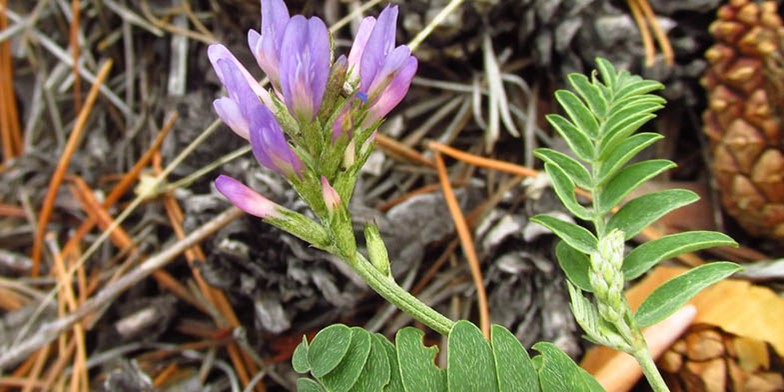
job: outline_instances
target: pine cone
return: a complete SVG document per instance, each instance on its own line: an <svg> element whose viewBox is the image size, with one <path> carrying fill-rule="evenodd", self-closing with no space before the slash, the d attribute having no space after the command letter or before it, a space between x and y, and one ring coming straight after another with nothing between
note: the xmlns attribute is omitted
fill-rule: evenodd
<svg viewBox="0 0 784 392"><path fill-rule="evenodd" d="M708 92L708 107L703 116L705 134L709 137L713 172L726 210L752 235L784 239L784 158L781 141L781 105L784 92L784 66L780 44L784 32L775 1L757 3L746 0L734 0L719 8L717 20L709 27L716 42L705 54L710 65L702 81Z"/></svg>
<svg viewBox="0 0 784 392"><path fill-rule="evenodd" d="M740 337L724 332L717 328L704 325L691 326L688 332L667 351L662 355L657 364L669 386L673 392L687 391L692 392L754 391L759 392L784 390L784 379L782 375L781 363L775 352L766 343L753 339Z"/></svg>

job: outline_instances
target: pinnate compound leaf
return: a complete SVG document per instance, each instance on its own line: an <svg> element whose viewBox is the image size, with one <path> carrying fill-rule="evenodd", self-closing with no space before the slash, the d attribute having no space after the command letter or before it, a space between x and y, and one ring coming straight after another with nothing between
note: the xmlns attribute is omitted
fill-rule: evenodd
<svg viewBox="0 0 784 392"><path fill-rule="evenodd" d="M437 367L434 363L435 356L438 351L438 347L425 347L422 342L424 333L420 330L412 327L406 327L397 332L396 339L397 351L401 377L406 392L430 391L437 392L447 391L446 371Z"/></svg>
<svg viewBox="0 0 784 392"><path fill-rule="evenodd" d="M630 137L619 144L612 151L605 151L603 155L599 158L599 165L597 183L602 184L621 169L624 165L641 151L664 137L660 134L647 132L637 134Z"/></svg>
<svg viewBox="0 0 784 392"><path fill-rule="evenodd" d="M564 117L556 114L550 114L546 116L547 120L559 134L564 139L576 156L584 161L590 161L594 156L594 148L589 136Z"/></svg>
<svg viewBox="0 0 784 392"><path fill-rule="evenodd" d="M725 234L713 231L693 231L668 235L645 243L637 247L626 256L622 269L626 280L635 279L663 260L667 260L682 254L713 247L724 246L737 246L736 242Z"/></svg>
<svg viewBox="0 0 784 392"><path fill-rule="evenodd" d="M608 182L600 194L598 209L601 214L606 214L613 208L623 201L626 196L643 183L661 173L676 166L674 163L668 160L647 160L630 165L622 170L610 180Z"/></svg>
<svg viewBox="0 0 784 392"><path fill-rule="evenodd" d="M592 84L590 80L585 75L577 73L573 73L568 75L569 80L574 89L588 106L595 116L600 119L604 117L607 109L607 103L599 87Z"/></svg>
<svg viewBox="0 0 784 392"><path fill-rule="evenodd" d="M323 392L323 390L319 384L315 381L311 379L307 378L298 378L296 383L298 392Z"/></svg>
<svg viewBox="0 0 784 392"><path fill-rule="evenodd" d="M630 201L621 208L615 215L611 217L606 228L606 233L616 229L623 231L627 240L637 235L640 231L671 211L694 202L700 198L693 192L681 189L671 189L647 194L636 198Z"/></svg>
<svg viewBox="0 0 784 392"><path fill-rule="evenodd" d="M502 326L493 324L491 328L491 342L496 371L499 392L516 392L520 391L531 392L539 392L538 376L527 351L520 342L509 330Z"/></svg>
<svg viewBox="0 0 784 392"><path fill-rule="evenodd" d="M738 264L727 262L715 262L696 267L681 275L671 279L660 286L646 298L635 313L635 320L640 327L650 326L664 319L676 311L700 291L705 288L729 276L742 268Z"/></svg>
<svg viewBox="0 0 784 392"><path fill-rule="evenodd" d="M448 361L447 370L448 390L455 391L494 392L498 390L494 361L490 344L475 325L465 320L458 320L448 335Z"/></svg>
<svg viewBox="0 0 784 392"><path fill-rule="evenodd" d="M567 155L555 150L547 148L541 148L534 150L534 155L543 161L560 167L570 178L576 185L584 189L589 189L591 181L591 175L583 165L573 158Z"/></svg>
<svg viewBox="0 0 784 392"><path fill-rule="evenodd" d="M576 216L587 221L592 217L589 211L577 201L575 194L575 187L573 182L560 166L548 163L545 163L545 170L550 177L555 191L561 201L566 208Z"/></svg>
<svg viewBox="0 0 784 392"><path fill-rule="evenodd" d="M359 377L351 390L354 392L377 391L381 391L384 386L388 384L390 380L391 371L390 362L385 347L376 334L367 333L370 337L371 347L369 355Z"/></svg>
<svg viewBox="0 0 784 392"><path fill-rule="evenodd" d="M556 247L556 257L561 267L570 281L582 290L588 292L593 292L588 275L590 267L590 263L589 256L575 249L563 241L559 241Z"/></svg>
<svg viewBox="0 0 784 392"><path fill-rule="evenodd" d="M380 345L383 348L388 360L390 367L390 378L388 383L384 386L383 391L386 392L404 392L405 390L402 382L400 370L398 363L396 348L386 337L376 332L373 337Z"/></svg>
<svg viewBox="0 0 784 392"><path fill-rule="evenodd" d="M601 386L591 375L581 368L568 356L555 345L548 342L539 342L532 347L542 354L534 358L534 362L537 366L537 370L539 374L540 385L543 392L569 391L582 392L603 392L604 390Z"/></svg>
<svg viewBox="0 0 784 392"><path fill-rule="evenodd" d="M310 364L308 360L308 351L309 345L306 336L303 335L303 339L301 343L296 347L292 355L292 366L294 370L298 373L305 373L311 370Z"/></svg>
<svg viewBox="0 0 784 392"><path fill-rule="evenodd" d="M312 375L318 379L335 369L347 353L352 339L352 331L348 326L341 324L333 324L319 331L310 344L307 353Z"/></svg>
<svg viewBox="0 0 784 392"><path fill-rule="evenodd" d="M351 330L351 338L350 345L346 354L341 362L330 372L320 378L321 383L329 390L334 391L349 391L359 378L368 359L371 349L371 334L367 331L358 327L353 327Z"/></svg>
<svg viewBox="0 0 784 392"><path fill-rule="evenodd" d="M571 120L577 127L588 135L591 139L597 139L599 134L599 126L597 120L585 104L573 93L567 90L559 90L555 92L555 98L561 105Z"/></svg>

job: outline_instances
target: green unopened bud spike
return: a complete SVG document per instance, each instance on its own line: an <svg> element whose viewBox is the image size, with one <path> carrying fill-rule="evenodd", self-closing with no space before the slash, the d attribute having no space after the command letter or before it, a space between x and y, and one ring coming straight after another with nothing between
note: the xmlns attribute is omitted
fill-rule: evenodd
<svg viewBox="0 0 784 392"><path fill-rule="evenodd" d="M373 266L384 275L390 276L390 264L387 249L379 232L378 227L374 224L367 224L364 229L368 252L370 260Z"/></svg>

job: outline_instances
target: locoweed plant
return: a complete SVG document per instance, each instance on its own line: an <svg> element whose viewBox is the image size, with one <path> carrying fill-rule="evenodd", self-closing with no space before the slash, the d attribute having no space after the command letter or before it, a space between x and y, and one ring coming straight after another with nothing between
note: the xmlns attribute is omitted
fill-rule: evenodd
<svg viewBox="0 0 784 392"><path fill-rule="evenodd" d="M676 165L669 160L655 159L628 164L640 152L661 138L661 134L645 132L634 133L644 124L655 117L654 112L662 108L665 100L651 92L664 88L660 83L643 79L626 71L617 72L607 60L597 59L597 71L590 78L580 74L569 75L569 81L575 92L560 90L554 94L567 116L549 114L546 119L567 143L577 159L552 149L543 148L535 150L535 155L545 162L545 169L561 202L576 217L592 223L593 233L581 226L546 215L534 216L532 220L549 228L561 239L556 248L556 257L567 276L573 314L591 341L631 354L638 361L651 385L657 391L667 390L649 352L640 328L657 323L673 313L702 289L736 272L740 267L728 262L711 263L696 268L665 283L646 298L635 314L631 311L623 293L625 282L639 277L659 262L689 252L716 246L737 246L731 238L721 233L709 231L697 231L668 235L641 245L625 255L625 242L669 212L696 201L699 197L691 191L680 189L665 190L640 196L622 205L623 201L636 187ZM580 205L574 192L577 187L591 193L592 200L589 206ZM592 301L583 293L593 293Z"/></svg>
<svg viewBox="0 0 784 392"><path fill-rule="evenodd" d="M444 370L433 364L438 348L422 345L423 331L408 327L397 332L394 343L382 335L338 324L323 329L310 341L303 338L291 361L296 372L311 375L297 380L299 391L596 391L602 387L553 344L544 342L532 346L539 354L532 358L514 335L502 326L493 325L489 342L470 321L452 321L402 289L390 274L387 250L374 224L365 226L366 255L358 250L348 206L359 172L372 151L374 137L385 116L403 99L417 70L417 60L406 45L395 46L397 7L387 6L378 17L364 18L348 55L334 58L332 37L321 19L290 15L282 0L262 0L261 30L248 32L248 46L272 85L269 90L261 86L227 48L217 43L208 49L209 58L228 95L215 100L214 109L226 125L248 142L257 161L284 176L315 214L315 220L278 205L231 177L219 176L215 187L240 209L298 237L315 247L338 256L381 296L449 340L447 366ZM714 263L696 269L663 285L633 315L623 296L624 281L636 278L658 262L684 252L735 242L720 233L698 232L667 236L642 245L624 257L624 242L665 213L697 199L693 193L677 190L642 196L611 213L636 186L673 166L670 161L654 160L626 165L635 154L662 137L652 133L633 134L665 101L651 93L662 85L623 72L617 73L607 61L598 60L600 80L574 74L569 79L579 95L563 90L555 94L568 116L551 115L547 118L570 146L577 158L549 149L537 149L559 197L575 216L592 223L596 232L544 215L533 218L562 238L555 252L569 280L573 312L590 340L635 355L656 390L666 389L654 366L639 328L662 320L703 287L737 270L731 263ZM575 197L576 186L593 194L592 204L586 208Z"/></svg>

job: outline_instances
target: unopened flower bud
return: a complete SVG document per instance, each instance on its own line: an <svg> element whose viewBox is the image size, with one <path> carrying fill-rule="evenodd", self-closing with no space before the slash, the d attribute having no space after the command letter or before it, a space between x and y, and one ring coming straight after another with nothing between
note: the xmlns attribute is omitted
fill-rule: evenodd
<svg viewBox="0 0 784 392"><path fill-rule="evenodd" d="M374 224L369 224L365 226L364 231L369 258L374 267L383 274L389 277L390 273L390 264L387 249L379 232L378 227Z"/></svg>
<svg viewBox="0 0 784 392"><path fill-rule="evenodd" d="M250 188L241 183L232 177L221 175L215 181L216 188L236 206L245 212L263 219L270 218L279 218L280 216L277 210L279 206Z"/></svg>
<svg viewBox="0 0 784 392"><path fill-rule="evenodd" d="M325 176L321 176L322 193L324 202L328 212L331 217L339 207L341 203L340 197L336 191L329 183L329 182Z"/></svg>

